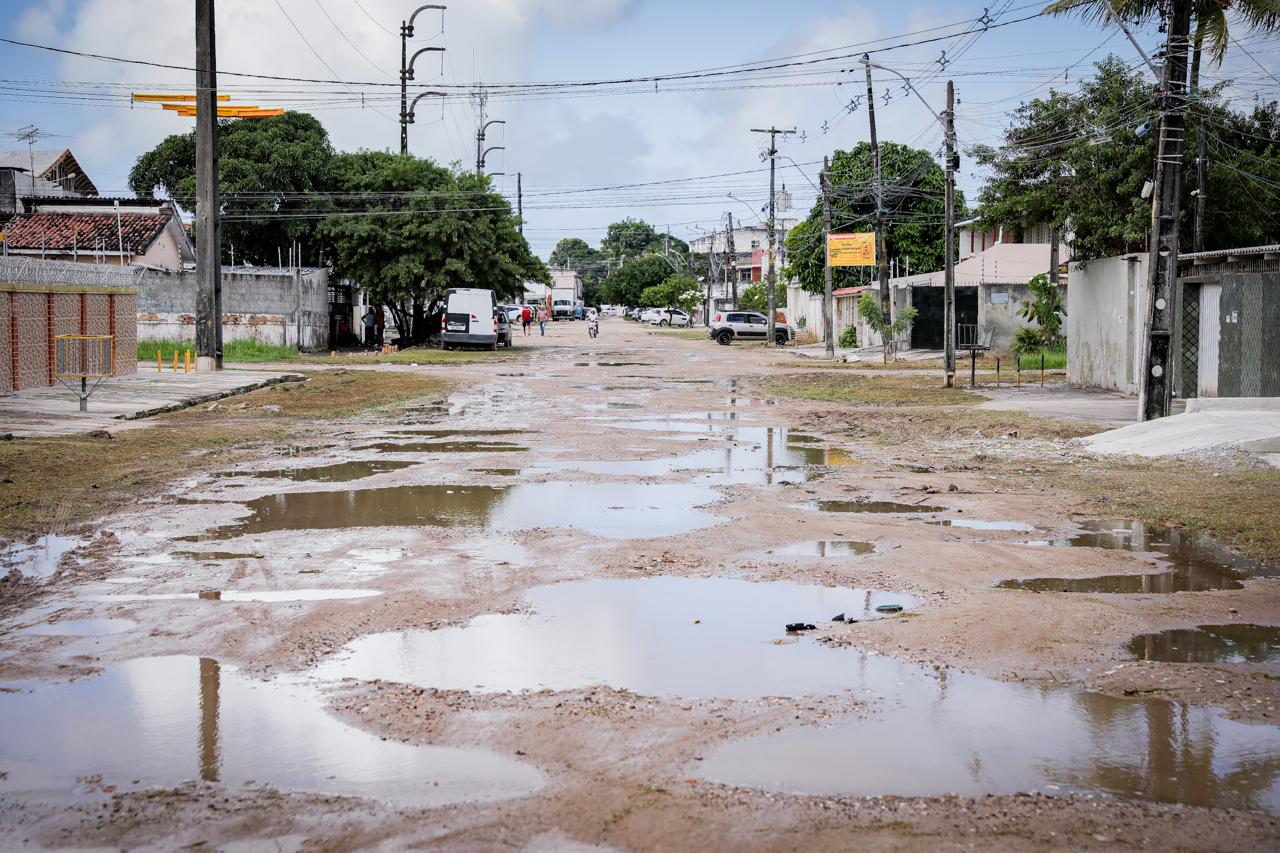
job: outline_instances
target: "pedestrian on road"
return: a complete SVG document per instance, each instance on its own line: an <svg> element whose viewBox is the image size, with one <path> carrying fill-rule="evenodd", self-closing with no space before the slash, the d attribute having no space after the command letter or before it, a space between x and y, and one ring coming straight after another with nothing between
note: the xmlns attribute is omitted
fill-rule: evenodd
<svg viewBox="0 0 1280 853"><path fill-rule="evenodd" d="M544 306L538 309L538 320L540 327L540 334L545 337L545 333L547 318L547 312Z"/></svg>
<svg viewBox="0 0 1280 853"><path fill-rule="evenodd" d="M530 327L532 320L532 309L527 305L522 307L521 318L524 335L528 336L530 332Z"/></svg>
<svg viewBox="0 0 1280 853"><path fill-rule="evenodd" d="M375 346L376 334L376 315L371 305L362 319L365 337L365 345L369 347Z"/></svg>
<svg viewBox="0 0 1280 853"><path fill-rule="evenodd" d="M582 320L582 305L576 305L574 311L574 320Z"/></svg>
<svg viewBox="0 0 1280 853"><path fill-rule="evenodd" d="M385 345L385 314L380 305L375 312L375 342L378 347Z"/></svg>

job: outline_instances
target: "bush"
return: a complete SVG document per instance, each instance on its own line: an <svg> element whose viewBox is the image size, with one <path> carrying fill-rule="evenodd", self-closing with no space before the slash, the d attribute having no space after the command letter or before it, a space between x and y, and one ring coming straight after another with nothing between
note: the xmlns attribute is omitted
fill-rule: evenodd
<svg viewBox="0 0 1280 853"><path fill-rule="evenodd" d="M855 348L858 346L857 341L857 332L855 326L851 325L839 333L837 343L840 348Z"/></svg>
<svg viewBox="0 0 1280 853"><path fill-rule="evenodd" d="M1044 348L1044 336L1039 328L1024 327L1017 330L1010 346L1010 352L1016 356L1021 356L1040 351Z"/></svg>
<svg viewBox="0 0 1280 853"><path fill-rule="evenodd" d="M224 342L224 361L233 362L256 362L295 361L300 358L297 348L274 345L253 339L242 339ZM187 351L191 352L194 364L195 355L195 341L156 340L138 341L137 348L137 357L140 366L147 364L154 365L158 352L166 365L171 365L176 352L180 363L184 362L184 356Z"/></svg>

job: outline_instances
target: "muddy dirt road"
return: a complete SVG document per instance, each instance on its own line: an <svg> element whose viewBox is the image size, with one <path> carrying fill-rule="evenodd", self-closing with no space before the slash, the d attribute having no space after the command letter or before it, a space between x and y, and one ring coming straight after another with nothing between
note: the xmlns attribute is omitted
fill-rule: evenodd
<svg viewBox="0 0 1280 853"><path fill-rule="evenodd" d="M355 420L335 420L315 437L224 469L177 475L164 492L72 532L23 564L40 586L5 615L0 647L0 847L270 850L463 849L918 849L927 847L1268 849L1280 834L1280 570L1198 537L1121 517L1084 514L1069 477L1039 474L1038 460L1073 461L1068 437L938 438L851 438L843 405L779 394L798 372L823 373L786 351L710 343L608 319L594 341L580 322L551 324L547 338L517 339L525 358L446 368L454 392Z"/></svg>

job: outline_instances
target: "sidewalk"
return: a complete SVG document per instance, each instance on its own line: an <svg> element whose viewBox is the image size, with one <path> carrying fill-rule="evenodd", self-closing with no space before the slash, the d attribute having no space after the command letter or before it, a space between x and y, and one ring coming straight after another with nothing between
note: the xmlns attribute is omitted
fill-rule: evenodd
<svg viewBox="0 0 1280 853"><path fill-rule="evenodd" d="M62 385L7 393L0 397L0 433L18 437L44 437L75 434L100 429L112 431L143 425L137 419L180 409L295 378L301 378L298 374L281 371L227 369L216 373L146 372L104 380L88 399L88 412L80 413L78 395Z"/></svg>

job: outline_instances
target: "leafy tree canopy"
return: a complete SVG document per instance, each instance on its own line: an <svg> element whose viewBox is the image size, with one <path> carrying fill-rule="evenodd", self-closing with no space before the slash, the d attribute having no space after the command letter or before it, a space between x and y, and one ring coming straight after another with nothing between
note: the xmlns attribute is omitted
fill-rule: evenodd
<svg viewBox="0 0 1280 853"><path fill-rule="evenodd" d="M737 307L745 310L754 311L767 314L767 286L763 283L755 283L740 291Z"/></svg>
<svg viewBox="0 0 1280 853"><path fill-rule="evenodd" d="M508 202L490 187L489 178L446 169L429 160L383 152L363 151L338 155L335 166L344 200L337 205L357 211L386 210L384 215L333 216L325 220L319 233L333 252L335 274L352 279L376 301L391 305L400 319L412 316L412 340L423 340L427 334L422 321L450 287L491 288L501 299L520 296L526 278L550 283L549 273L521 236ZM398 193L390 198L377 194Z"/></svg>
<svg viewBox="0 0 1280 853"><path fill-rule="evenodd" d="M672 309L677 308L690 313L701 301L702 297L699 282L695 277L685 274L673 274L664 279L660 284L646 288L641 294L640 302L650 306Z"/></svg>
<svg viewBox="0 0 1280 853"><path fill-rule="evenodd" d="M649 254L625 263L608 276L602 287L602 298L607 303L636 306L643 303L642 295L646 289L662 284L672 273L672 266L660 256Z"/></svg>
<svg viewBox="0 0 1280 853"><path fill-rule="evenodd" d="M218 123L219 157L219 187L226 213L251 213L315 207L315 201L299 199L293 194L331 190L335 180L335 155L324 127L310 114L289 111L279 117L245 120L225 120ZM138 159L129 176L130 187L138 196L152 197L158 190L189 210L195 209L195 130L168 137ZM224 255L229 257L233 246L236 260L259 264L276 264L279 249L300 240L305 247L313 245L317 227L315 219L226 221L222 226Z"/></svg>
<svg viewBox="0 0 1280 853"><path fill-rule="evenodd" d="M1151 217L1151 201L1141 197L1142 186L1152 176L1157 122L1151 86L1141 70L1132 70L1115 56L1097 64L1096 73L1072 93L1053 92L1018 107L1001 147L979 146L972 151L977 162L990 170L991 176L980 195L980 216L987 225L1020 228L1044 222L1060 226L1073 248L1075 260L1085 260L1146 249ZM1280 181L1280 113L1275 102L1255 106L1249 114L1232 111L1213 90L1192 101L1184 153L1185 175L1194 175L1202 117L1210 156L1204 248L1208 250L1271 243L1280 239L1280 224L1274 192L1267 189ZM1195 181L1183 179L1182 245L1190 247ZM1134 129L1145 120L1152 130L1139 137Z"/></svg>
<svg viewBox="0 0 1280 853"><path fill-rule="evenodd" d="M893 142L883 142L880 146L884 193L887 250L890 257L909 258L911 268L926 271L941 269L944 263L945 172L929 152ZM874 175L870 143L859 143L852 151L835 151L829 173L833 233L866 232L874 230L875 214ZM799 279L805 290L816 294L822 292L825 255L822 202L817 200L807 219L791 230L786 239L789 262L785 273ZM859 284L858 268L833 268L833 285L837 288ZM963 193L957 189L955 201L958 219L966 215Z"/></svg>

